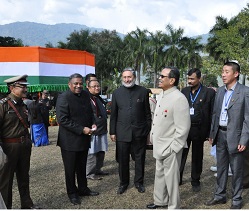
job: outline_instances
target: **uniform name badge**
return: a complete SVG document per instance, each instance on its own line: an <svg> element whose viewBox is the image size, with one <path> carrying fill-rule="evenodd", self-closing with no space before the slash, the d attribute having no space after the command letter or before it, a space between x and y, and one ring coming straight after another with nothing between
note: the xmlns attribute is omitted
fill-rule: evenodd
<svg viewBox="0 0 249 211"><path fill-rule="evenodd" d="M225 108L225 111L221 113L221 119L222 121L226 121L227 114L227 110Z"/></svg>
<svg viewBox="0 0 249 211"><path fill-rule="evenodd" d="M194 107L190 108L190 115L194 115L194 108L192 108Z"/></svg>

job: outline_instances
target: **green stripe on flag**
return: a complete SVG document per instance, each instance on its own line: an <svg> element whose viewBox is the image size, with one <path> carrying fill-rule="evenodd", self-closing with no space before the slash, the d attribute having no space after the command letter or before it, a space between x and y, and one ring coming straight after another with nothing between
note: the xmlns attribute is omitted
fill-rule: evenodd
<svg viewBox="0 0 249 211"><path fill-rule="evenodd" d="M68 90L68 77L62 77L54 76L56 77L48 76L28 76L28 83L29 81L30 85L28 85L28 92L32 93L36 92L40 92L44 90L45 89L51 91L57 91L59 92ZM8 91L8 87L7 89L6 83L3 82L4 80L15 76L0 76L0 93L7 93ZM85 87L85 82L84 85Z"/></svg>
<svg viewBox="0 0 249 211"><path fill-rule="evenodd" d="M30 85L41 84L68 84L68 78L70 77L66 77L50 76L28 76L28 78L27 79L30 84ZM6 85L6 83L4 83L4 80L15 76L0 76L0 85Z"/></svg>

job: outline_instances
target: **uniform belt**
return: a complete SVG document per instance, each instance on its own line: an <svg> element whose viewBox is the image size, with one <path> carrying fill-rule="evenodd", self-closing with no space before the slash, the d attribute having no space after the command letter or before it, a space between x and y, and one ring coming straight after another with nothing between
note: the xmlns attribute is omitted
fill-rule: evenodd
<svg viewBox="0 0 249 211"><path fill-rule="evenodd" d="M219 129L223 131L227 131L227 126L219 126Z"/></svg>
<svg viewBox="0 0 249 211"><path fill-rule="evenodd" d="M27 136L22 136L19 138L3 138L2 141L4 143L24 143L25 141L26 139L27 141Z"/></svg>

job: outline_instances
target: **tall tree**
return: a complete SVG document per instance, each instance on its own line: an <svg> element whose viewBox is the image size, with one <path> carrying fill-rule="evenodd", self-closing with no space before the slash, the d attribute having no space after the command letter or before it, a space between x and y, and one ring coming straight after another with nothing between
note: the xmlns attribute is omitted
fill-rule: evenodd
<svg viewBox="0 0 249 211"><path fill-rule="evenodd" d="M93 53L96 55L96 72L98 76L102 79L109 79L111 74L115 74L115 69L119 70L122 66L122 58L120 58L120 51L123 47L123 43L121 39L115 30L113 31L105 30L101 32L95 32L91 34L92 44Z"/></svg>
<svg viewBox="0 0 249 211"><path fill-rule="evenodd" d="M200 36L196 38L192 38L184 37L181 41L181 50L183 50L182 62L188 69L200 67L202 63L202 59L200 53L203 51L204 45L200 43L201 38Z"/></svg>
<svg viewBox="0 0 249 211"><path fill-rule="evenodd" d="M90 31L88 30L82 30L78 32L76 31L72 32L67 39L67 43L59 42L58 43L58 47L60 48L64 48L74 50L80 50L85 51L92 52L92 40L90 35Z"/></svg>
<svg viewBox="0 0 249 211"><path fill-rule="evenodd" d="M242 10L237 16L233 17L228 21L224 18L220 17L221 16L216 17L216 22L215 26L211 30L212 37L208 40L207 49L210 55L214 57L215 61L222 63L228 60L235 59L241 63L242 71L245 75L249 73L248 67L249 69L249 43L248 45L249 37L249 4L247 4L247 7Z"/></svg>
<svg viewBox="0 0 249 211"><path fill-rule="evenodd" d="M223 51L217 50L218 45L219 46L220 46L220 42L217 36L217 32L228 28L228 20L225 18L221 16L217 16L216 18L216 22L215 24L209 32L211 36L208 38L208 42L206 46L206 49L209 54L209 55L213 57L215 61L219 61L223 59L220 58L220 56L222 52ZM222 62L224 62L223 60Z"/></svg>
<svg viewBox="0 0 249 211"><path fill-rule="evenodd" d="M137 80L139 85L140 83L140 70L144 70L145 68L146 59L145 56L146 49L148 42L148 31L146 30L142 30L138 28L137 29L129 33L128 34L125 38L124 42L126 43L126 49L124 49L125 51L129 53L127 59L128 57L128 61L131 65L130 66L134 68L137 72Z"/></svg>
<svg viewBox="0 0 249 211"><path fill-rule="evenodd" d="M174 29L172 25L170 24L169 23L166 27L166 33L168 37L167 43L165 43L165 57L164 62L165 60L166 65L171 66L175 66L179 68L181 67L181 62L182 51L180 47L180 45L183 35L184 31L182 28Z"/></svg>
<svg viewBox="0 0 249 211"><path fill-rule="evenodd" d="M150 35L147 49L148 53L146 53L147 59L149 66L150 67L146 68L151 70L148 70L153 72L153 85L154 89L156 87L157 77L157 73L162 69L163 65L163 50L167 42L168 36L167 36L161 31L156 31L155 33L149 32Z"/></svg>

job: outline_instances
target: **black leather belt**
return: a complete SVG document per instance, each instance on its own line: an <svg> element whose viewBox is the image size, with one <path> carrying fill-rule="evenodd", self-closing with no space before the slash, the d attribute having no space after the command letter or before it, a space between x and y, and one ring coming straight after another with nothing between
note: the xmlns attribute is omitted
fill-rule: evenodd
<svg viewBox="0 0 249 211"><path fill-rule="evenodd" d="M227 126L219 126L219 129L223 131L227 131Z"/></svg>

